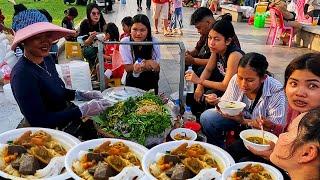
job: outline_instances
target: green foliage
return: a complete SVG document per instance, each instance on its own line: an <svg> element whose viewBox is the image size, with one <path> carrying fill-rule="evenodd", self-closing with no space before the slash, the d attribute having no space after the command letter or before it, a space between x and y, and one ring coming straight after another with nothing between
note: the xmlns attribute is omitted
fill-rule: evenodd
<svg viewBox="0 0 320 180"><path fill-rule="evenodd" d="M28 9L46 9L50 14L53 18L53 23L60 26L62 20L65 15L64 14L64 10L69 8L73 6L77 8L79 16L74 20L76 24L80 23L85 16L86 18L86 7L84 6L80 6L73 4L69 5L65 5L63 1L64 0L42 0L38 1L30 0L16 0L17 4L21 3L25 5ZM1 8L3 14L6 18L5 20L5 24L7 27L11 27L14 10L13 8L13 4L9 2L6 0L1 0L0 3L0 10Z"/></svg>
<svg viewBox="0 0 320 180"><path fill-rule="evenodd" d="M171 119L170 114L167 109L163 105L161 99L157 96L151 93L146 93L142 96L137 98L130 98L124 102L116 103L113 107L109 108L103 113L98 116L95 116L93 119L103 130L114 135L115 137L127 139L137 142L144 145L147 137L158 135L162 133L171 126ZM150 100L161 106L161 112L150 112L146 114L142 115L136 114L139 102L143 100Z"/></svg>

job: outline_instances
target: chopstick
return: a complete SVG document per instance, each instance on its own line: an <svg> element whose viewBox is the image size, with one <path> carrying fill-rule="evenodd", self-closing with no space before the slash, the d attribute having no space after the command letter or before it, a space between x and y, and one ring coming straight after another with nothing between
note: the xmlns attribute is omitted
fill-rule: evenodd
<svg viewBox="0 0 320 180"><path fill-rule="evenodd" d="M265 144L264 131L263 125L261 122L260 126L262 131L262 140L263 138L262 144ZM259 112L259 118L262 119L261 112Z"/></svg>

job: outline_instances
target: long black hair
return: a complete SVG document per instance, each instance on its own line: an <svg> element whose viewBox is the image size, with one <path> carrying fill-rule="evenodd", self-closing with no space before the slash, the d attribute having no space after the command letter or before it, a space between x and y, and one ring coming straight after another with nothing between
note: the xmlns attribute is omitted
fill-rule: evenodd
<svg viewBox="0 0 320 180"><path fill-rule="evenodd" d="M107 24L105 29L105 33L107 33L111 36L110 37L109 41L119 41L119 32L118 28L115 24L110 22L110 23Z"/></svg>
<svg viewBox="0 0 320 180"><path fill-rule="evenodd" d="M97 23L99 23L100 31L101 32L103 31L103 27L104 27L106 23L103 17L101 10L100 10L98 5L94 3L91 3L87 5L86 11L87 19L91 27L93 25L90 16L92 9L96 8L96 10L97 8L100 14L99 22ZM89 31L91 31L90 29Z"/></svg>
<svg viewBox="0 0 320 180"><path fill-rule="evenodd" d="M133 52L136 58L141 57L139 58L146 59L152 59L152 57L153 45L141 45L143 46L137 45L133 45ZM138 14L133 17L133 24L138 23L140 23L146 26L148 32L147 35L146 39L143 41L148 41L152 42L151 27L149 19L146 15L142 14ZM132 37L131 40L132 41L133 41Z"/></svg>
<svg viewBox="0 0 320 180"><path fill-rule="evenodd" d="M238 67L243 67L249 66L252 70L256 72L260 78L264 77L266 74L271 76L271 72L270 74L267 70L269 65L265 56L261 54L253 52L245 54L241 59L240 59Z"/></svg>
<svg viewBox="0 0 320 180"><path fill-rule="evenodd" d="M217 32L223 36L224 36L225 40L228 40L230 38L232 39L235 35L235 31L233 26L231 22L232 20L232 16L228 13L219 17L217 21L212 25L211 29Z"/></svg>

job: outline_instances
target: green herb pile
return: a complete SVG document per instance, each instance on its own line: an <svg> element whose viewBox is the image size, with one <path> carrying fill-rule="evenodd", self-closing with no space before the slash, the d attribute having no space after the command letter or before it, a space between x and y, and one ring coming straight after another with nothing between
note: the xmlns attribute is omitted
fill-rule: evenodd
<svg viewBox="0 0 320 180"><path fill-rule="evenodd" d="M171 119L170 114L167 109L163 105L162 100L157 96L151 93L145 93L143 96L135 98L130 98L123 102L118 102L113 106L109 108L103 113L97 116L93 117L93 119L104 131L113 135L118 138L122 138L137 142L140 144L145 145L147 137L154 136L161 134L168 128L171 127ZM147 113L142 115L138 115L135 111L139 108L139 104L146 100L148 100L153 102L159 106L161 110L159 111Z"/></svg>

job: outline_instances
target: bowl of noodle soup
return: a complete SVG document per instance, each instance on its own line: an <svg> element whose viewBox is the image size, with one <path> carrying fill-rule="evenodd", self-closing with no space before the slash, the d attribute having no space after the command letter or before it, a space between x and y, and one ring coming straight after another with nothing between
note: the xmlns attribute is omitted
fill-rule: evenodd
<svg viewBox="0 0 320 180"><path fill-rule="evenodd" d="M57 167L58 164L60 168L64 167L63 161L65 156L64 155L66 152L76 145L80 143L80 140L64 132L52 129L44 128L35 128L32 127L28 128L21 128L8 131L0 134L0 145L1 143L0 152L0 176L4 178L11 179L37 179L41 178L42 179L49 180L68 179L70 176L66 171L58 172L57 175L50 175L50 171L51 172L55 171L54 167ZM33 175L23 175L19 173L20 177L17 177L17 171L11 174L7 170L13 171L13 169L8 165L12 166L11 163L6 163L5 159L5 153L10 145L17 145L13 143L15 143L24 136L31 133L30 137L34 135L38 137L42 135L47 135L51 139L44 142L46 144L42 145L35 141L29 149L28 145L22 145L27 148L27 153L23 153L29 155L30 155L30 152L43 152L38 149L44 149L48 150L53 157L49 160L49 164L41 169L37 169L40 170L51 168L49 166L50 164L53 169L47 170L47 175L42 171L42 173L38 173L38 171ZM58 158L61 160L55 161L56 165L51 163L53 158ZM40 177L36 176L39 174L45 175L46 176ZM58 148L61 148L59 152L64 152L59 154ZM54 148L56 151L54 152Z"/></svg>
<svg viewBox="0 0 320 180"><path fill-rule="evenodd" d="M148 179L152 180L164 178L163 179L174 178L172 177L167 177L168 172L172 168L176 168L176 166L185 166L184 169L188 171L192 171L191 177L183 177L183 179L195 178L197 176L203 171L210 169L216 169L216 172L220 173L219 177L223 171L235 163L233 159L227 152L220 148L216 146L206 143L202 142L183 140L178 141L173 141L160 144L152 148L147 152L143 158L142 163L142 167L148 178ZM190 168L187 164L198 164L202 167L197 169ZM177 161L173 159L177 159L179 162L175 163L175 162L172 163L170 159ZM171 162L165 163L166 159ZM172 156L167 158L167 155ZM171 167L166 168L168 165ZM210 172L211 175L214 172ZM205 176L204 178L209 177ZM176 158L179 157L179 159Z"/></svg>
<svg viewBox="0 0 320 180"><path fill-rule="evenodd" d="M89 153L98 154L103 156L100 162L95 161L95 165L91 167L97 169L100 163L108 164L108 166L112 168L115 166L110 166L109 162L109 158L117 156L117 158L121 158L121 161L128 162L126 158L121 154L115 155L111 155L116 152L110 152L114 150L108 149L111 151L105 151L97 149L103 149L107 145L109 148L113 146L121 144L118 149L120 149L124 146L128 148L130 154L137 157L137 164L126 164L126 167L137 167L138 170L140 168L143 156L149 150L141 145L133 142L121 139L109 138L101 138L99 139L95 139L83 142L72 148L67 154L65 160L65 165L66 169L74 180L87 179L93 179L93 175L86 171L90 168L86 168L82 165L89 162L84 162L84 160ZM125 168L118 170L118 175L122 173L120 172L125 169ZM145 175L141 169L143 176ZM110 175L109 179L112 179ZM130 173L133 171L129 172Z"/></svg>

